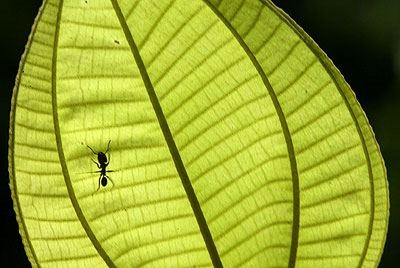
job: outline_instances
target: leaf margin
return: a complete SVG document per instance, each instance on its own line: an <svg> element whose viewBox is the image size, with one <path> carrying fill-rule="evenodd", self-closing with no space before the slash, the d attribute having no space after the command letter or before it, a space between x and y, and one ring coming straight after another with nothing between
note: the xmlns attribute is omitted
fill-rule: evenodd
<svg viewBox="0 0 400 268"><path fill-rule="evenodd" d="M363 127L367 126L369 133L373 139L375 149L379 154L380 162L383 169L383 179L385 183L385 189L387 200L386 206L387 208L385 219L386 223L379 254L374 267L378 266L383 253L384 246L386 241L389 221L390 208L389 189L387 177L387 172L379 145L376 140L375 135L366 115L356 97L355 93L351 88L333 62L327 55L309 35L286 13L269 0L257 0L272 10L282 21L288 25L299 38L303 41L313 54L317 57L329 76L330 76L346 105L347 109L350 113L358 132L368 167L369 181L371 194L370 195L370 208L371 212L368 232L368 236L365 243L362 255L359 262L358 267L362 267L367 257L374 226L376 206L375 200L376 196L375 189L374 176L372 168L372 162L370 157L373 152L369 151L366 139L367 137L364 133ZM357 114L361 114L364 122L360 122L360 120L357 116Z"/></svg>
<svg viewBox="0 0 400 268"><path fill-rule="evenodd" d="M11 192L11 196L13 203L14 210L19 228L19 232L26 252L27 257L33 267L41 267L36 254L28 233L22 211L17 190L15 170L15 157L14 153L15 137L15 126L16 122L15 117L17 102L21 79L26 61L40 20L47 4L49 0L43 0L42 4L39 8L38 14L36 16L29 35L28 40L21 58L19 65L12 96L11 103L10 118L9 125L8 158L9 185Z"/></svg>

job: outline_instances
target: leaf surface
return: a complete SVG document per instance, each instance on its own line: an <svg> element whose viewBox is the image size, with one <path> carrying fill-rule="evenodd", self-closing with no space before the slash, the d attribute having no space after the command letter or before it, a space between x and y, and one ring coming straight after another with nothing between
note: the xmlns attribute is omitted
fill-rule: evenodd
<svg viewBox="0 0 400 268"><path fill-rule="evenodd" d="M10 183L22 239L30 262L35 267L374 267L378 265L386 237L389 205L385 166L372 130L351 89L329 59L297 24L269 1L210 1L47 0L43 3L21 62L14 91L11 115L9 160L10 166ZM111 139L106 176L110 178L106 187L100 186L99 169L92 161L98 159L87 146L98 152L105 152Z"/></svg>

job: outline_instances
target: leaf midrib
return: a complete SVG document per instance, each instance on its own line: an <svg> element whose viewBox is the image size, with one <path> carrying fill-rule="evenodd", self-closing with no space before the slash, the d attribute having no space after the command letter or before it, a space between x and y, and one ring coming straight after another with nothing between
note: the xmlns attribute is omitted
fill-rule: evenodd
<svg viewBox="0 0 400 268"><path fill-rule="evenodd" d="M287 147L292 176L293 202L293 213L292 234L288 267L291 268L295 267L297 253L299 232L300 212L299 180L296 158L294 151L294 147L288 125L284 114L277 97L262 67L251 50L240 35L232 25L209 0L203 0L231 32L237 40L252 62L264 84L272 101L280 122L282 130Z"/></svg>
<svg viewBox="0 0 400 268"><path fill-rule="evenodd" d="M88 237L91 241L93 245L101 257L109 267L116 267L116 266L103 248L90 227L81 209L75 194L71 181L66 163L62 142L58 117L57 94L57 61L58 47L60 28L61 17L64 4L64 0L60 0L57 13L57 17L55 33L53 47L51 78L51 86L53 118L55 135L56 141L57 149L62 170L68 193L72 204L79 220Z"/></svg>
<svg viewBox="0 0 400 268"><path fill-rule="evenodd" d="M345 94L343 89L339 84L335 70L329 67L334 65L323 53L319 53L318 46L295 22L285 13L281 11L278 11L276 6L267 0L258 0L263 4L267 6L284 22L289 26L306 45L319 61L334 83L346 106L357 130L361 142L367 165L370 188L370 211L371 209L368 231L367 238L357 267L362 267L366 257L372 235L373 225L375 214L375 187L373 177L371 160L365 139L361 129L361 127L353 110Z"/></svg>
<svg viewBox="0 0 400 268"><path fill-rule="evenodd" d="M145 86L163 134L178 173L180 177L187 196L191 205L209 254L214 267L223 267L222 263L207 223L191 183L176 145L157 96L137 46L135 42L122 12L116 0L111 0L115 12L117 16L137 65L143 80Z"/></svg>

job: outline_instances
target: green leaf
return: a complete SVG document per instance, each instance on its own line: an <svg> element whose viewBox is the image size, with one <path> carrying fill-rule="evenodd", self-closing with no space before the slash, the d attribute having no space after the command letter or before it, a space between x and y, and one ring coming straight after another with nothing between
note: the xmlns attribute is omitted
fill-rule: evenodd
<svg viewBox="0 0 400 268"><path fill-rule="evenodd" d="M388 189L384 164L372 130L351 89L329 59L300 27L269 1L243 0L166 1L90 0L45 0L39 13L20 65L12 102L9 155L10 184L21 235L27 255L33 267L325 267L378 267L386 236L389 210ZM111 139L106 172L110 179L105 187L100 186L99 169L91 160L97 158L87 146L104 153Z"/></svg>

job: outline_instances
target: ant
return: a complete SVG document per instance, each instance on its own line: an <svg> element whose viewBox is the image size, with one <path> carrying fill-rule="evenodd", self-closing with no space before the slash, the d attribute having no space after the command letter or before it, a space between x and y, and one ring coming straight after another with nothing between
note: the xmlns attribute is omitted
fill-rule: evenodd
<svg viewBox="0 0 400 268"><path fill-rule="evenodd" d="M100 188L100 184L104 187L106 186L108 181L106 180L108 179L113 183L110 177L106 175L106 167L109 165L110 161L109 159L108 161L106 154L109 150L109 145L110 147L111 140L109 140L106 151L104 153L102 152L96 153L88 144L87 146L96 156L97 154L98 162L100 163L98 163L94 160L91 157L91 159L97 166L97 167L102 170L96 171L101 173L99 179L99 184L97 190L97 192ZM108 170L108 172L113 172L113 170ZM108 155L110 160L110 152Z"/></svg>

